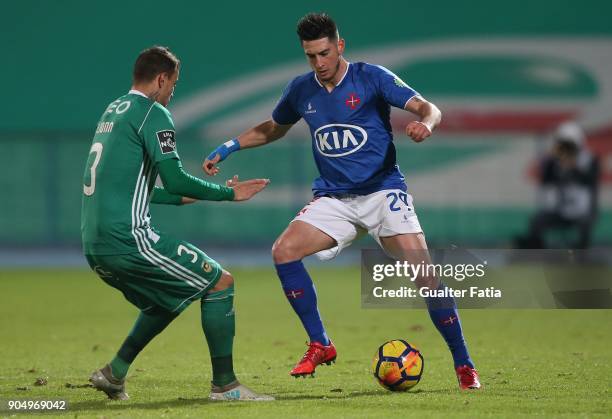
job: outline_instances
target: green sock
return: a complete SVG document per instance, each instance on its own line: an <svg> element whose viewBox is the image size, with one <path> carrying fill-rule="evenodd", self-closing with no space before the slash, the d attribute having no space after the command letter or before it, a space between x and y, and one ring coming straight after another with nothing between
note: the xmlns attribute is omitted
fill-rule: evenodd
<svg viewBox="0 0 612 419"><path fill-rule="evenodd" d="M130 363L125 361L116 355L110 363L111 370L112 376L118 379L124 379L127 374L128 370L130 366Z"/></svg>
<svg viewBox="0 0 612 419"><path fill-rule="evenodd" d="M177 315L173 313L162 311L159 312L147 314L143 312L140 313L132 329L116 355L110 363L113 376L118 379L124 379L130 366L140 351L174 319Z"/></svg>
<svg viewBox="0 0 612 419"><path fill-rule="evenodd" d="M232 354L233 346L233 340L235 333L235 318L233 306L234 287L232 286L224 290L210 293L202 298L201 311L201 316L202 326L209 348L212 363L213 377L212 381L215 386L224 386L236 380L233 368Z"/></svg>

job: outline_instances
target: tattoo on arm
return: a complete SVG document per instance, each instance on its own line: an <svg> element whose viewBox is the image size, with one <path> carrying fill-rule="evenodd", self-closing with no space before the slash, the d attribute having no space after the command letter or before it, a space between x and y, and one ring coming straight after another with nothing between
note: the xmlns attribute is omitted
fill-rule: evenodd
<svg viewBox="0 0 612 419"><path fill-rule="evenodd" d="M421 116L423 107L428 103L425 99L419 96L415 96L408 100L406 104L404 109L408 111Z"/></svg>
<svg viewBox="0 0 612 419"><path fill-rule="evenodd" d="M433 130L434 127L438 125L441 119L441 114L438 108L433 104L420 96L413 96L407 103L404 109L416 115L417 115L421 118L421 122L427 125L430 130Z"/></svg>

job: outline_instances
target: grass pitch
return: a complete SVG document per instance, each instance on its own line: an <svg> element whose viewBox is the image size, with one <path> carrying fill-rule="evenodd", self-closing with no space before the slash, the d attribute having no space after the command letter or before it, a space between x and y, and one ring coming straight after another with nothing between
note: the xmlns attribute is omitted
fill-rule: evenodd
<svg viewBox="0 0 612 419"><path fill-rule="evenodd" d="M304 352L306 335L283 295L272 269L231 270L237 281L237 332L234 357L237 374L243 383L278 398L272 403L212 403L207 400L211 375L208 352L201 329L199 304L194 304L142 352L129 372L127 388L132 400L121 402L108 401L103 395L86 386L89 373L110 360L128 332L138 312L120 294L86 270L0 271L0 384L1 416L15 414L6 410L6 399L66 399L70 407L64 415L83 417L337 417L511 417L533 415L549 417L588 417L612 415L612 360L612 311L584 310L466 310L462 312L464 330L485 389L470 393L459 392L448 349L423 310L361 310L360 305L359 273L357 269L311 269L318 288L320 308L329 333L339 351L337 365L319 367L315 379L293 379L287 373ZM390 393L378 386L370 372L370 362L378 345L391 338L403 338L419 347L426 358L423 379L410 393ZM47 381L46 385L33 385L39 377Z"/></svg>

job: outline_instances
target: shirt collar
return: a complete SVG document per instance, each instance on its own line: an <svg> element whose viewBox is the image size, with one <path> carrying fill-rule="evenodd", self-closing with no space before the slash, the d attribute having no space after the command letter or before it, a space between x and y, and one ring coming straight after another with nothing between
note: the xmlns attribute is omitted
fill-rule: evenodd
<svg viewBox="0 0 612 419"><path fill-rule="evenodd" d="M144 93L138 90L134 89L130 89L128 93L128 94L132 94L139 95L148 99L150 99Z"/></svg>
<svg viewBox="0 0 612 419"><path fill-rule="evenodd" d="M351 63L347 61L347 66L344 74L337 84L334 87L334 89L338 87L343 81L348 73L349 69ZM319 86L324 87L322 83L319 80L316 74L317 73L313 71L314 78L315 80L319 85Z"/></svg>

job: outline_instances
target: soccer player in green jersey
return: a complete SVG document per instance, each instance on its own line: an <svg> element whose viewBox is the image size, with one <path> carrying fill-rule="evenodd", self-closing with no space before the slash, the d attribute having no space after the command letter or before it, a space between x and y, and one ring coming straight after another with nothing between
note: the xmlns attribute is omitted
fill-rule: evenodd
<svg viewBox="0 0 612 419"><path fill-rule="evenodd" d="M90 380L95 388L104 392L112 399L126 400L125 379L130 365L141 350L193 301L200 298L202 327L210 350L213 377L210 398L214 400L274 400L269 396L257 394L238 382L233 370L232 349L235 329L233 277L216 262L192 244L159 232L150 225L149 203L179 205L201 200L224 201L241 201L249 199L268 185L268 179L255 179L242 182L235 176L224 186L206 182L184 172L176 149L175 130L170 112L166 108L173 94L179 75L180 61L166 48L156 46L145 50L139 55L134 66L132 90L109 105L99 120L88 158L84 178L81 227L84 253L91 268L103 281L122 292L127 300L140 309L140 313L132 329L112 361L92 374ZM164 188L154 186L159 174Z"/></svg>

